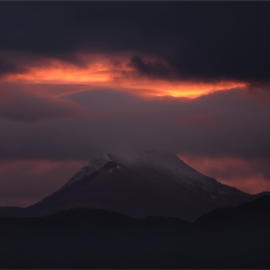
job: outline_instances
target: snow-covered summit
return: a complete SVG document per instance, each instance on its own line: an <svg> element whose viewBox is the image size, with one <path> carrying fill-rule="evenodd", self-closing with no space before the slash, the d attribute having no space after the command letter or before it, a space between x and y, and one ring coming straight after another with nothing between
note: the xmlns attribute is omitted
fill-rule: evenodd
<svg viewBox="0 0 270 270"><path fill-rule="evenodd" d="M224 188L220 189L221 185L213 178L204 175L191 167L178 157L176 154L165 151L153 150L145 150L143 151L135 151L127 153L112 153L107 155L113 160L128 167L134 167L139 168L144 167L151 168L157 171L161 171L165 172L169 175L173 176L179 183L189 185L196 186L209 191L217 190L217 184L219 187L219 192L226 192L227 190L225 185Z"/></svg>
<svg viewBox="0 0 270 270"><path fill-rule="evenodd" d="M83 167L68 181L64 187L70 186L70 185L75 183L81 180L85 179L85 177L89 176L101 168L108 162L112 161L110 157L107 153L104 153L103 156L92 159L89 160L87 165Z"/></svg>
<svg viewBox="0 0 270 270"><path fill-rule="evenodd" d="M88 165L84 167L68 181L65 187L85 179L98 172L105 172L104 168L110 167L110 170L106 170L106 172L111 172L115 169L126 168L140 170L147 168L150 168L157 172L159 171L172 176L178 181L186 184L200 186L200 188L211 190L216 187L217 181L200 173L189 166L175 155L171 153L152 150L146 151L121 152L109 153L104 153L88 160ZM115 166L111 165L115 164Z"/></svg>

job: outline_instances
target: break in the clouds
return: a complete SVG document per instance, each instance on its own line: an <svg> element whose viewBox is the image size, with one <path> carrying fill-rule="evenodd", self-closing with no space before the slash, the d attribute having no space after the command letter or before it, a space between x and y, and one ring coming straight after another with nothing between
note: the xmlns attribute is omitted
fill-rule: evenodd
<svg viewBox="0 0 270 270"><path fill-rule="evenodd" d="M270 3L264 2L167 2L38 2L1 2L0 7L0 123L1 130L0 151L0 179L5 179L0 190L1 204L26 205L39 199L53 189L92 155L101 151L127 151L132 153L131 149L157 148L179 154L193 166L223 182L253 193L269 189L270 179L268 165L270 160L269 127L270 121L269 70L270 56L269 19ZM11 190L11 185L16 185L17 189ZM23 188L31 193L22 192Z"/></svg>

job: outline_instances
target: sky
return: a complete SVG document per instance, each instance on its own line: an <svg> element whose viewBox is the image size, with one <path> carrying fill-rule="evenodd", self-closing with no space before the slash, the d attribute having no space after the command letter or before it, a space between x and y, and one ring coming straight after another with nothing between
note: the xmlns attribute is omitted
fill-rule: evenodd
<svg viewBox="0 0 270 270"><path fill-rule="evenodd" d="M158 149L174 153L197 170L222 182L250 193L255 193L270 190L270 45L270 2L113 2L0 2L0 205L28 206L59 188L81 167L85 165L88 159L100 152L127 151L131 149Z"/></svg>

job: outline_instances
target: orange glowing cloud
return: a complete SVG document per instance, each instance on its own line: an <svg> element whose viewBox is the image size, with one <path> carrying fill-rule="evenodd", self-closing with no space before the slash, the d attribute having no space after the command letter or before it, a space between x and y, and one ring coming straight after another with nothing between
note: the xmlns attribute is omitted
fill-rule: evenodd
<svg viewBox="0 0 270 270"><path fill-rule="evenodd" d="M15 82L31 84L70 84L85 85L90 87L105 87L114 88L121 90L132 91L133 93L145 96L161 96L184 97L193 98L221 90L227 90L240 87L244 87L248 84L244 82L232 81L204 82L175 80L171 81L163 79L151 78L140 75L136 69L129 64L129 57L122 56L116 57L95 56L89 58L89 62L81 66L70 64L56 60L46 61L46 63L39 66L35 66L29 67L25 72L10 74L6 75L2 80L9 82Z"/></svg>

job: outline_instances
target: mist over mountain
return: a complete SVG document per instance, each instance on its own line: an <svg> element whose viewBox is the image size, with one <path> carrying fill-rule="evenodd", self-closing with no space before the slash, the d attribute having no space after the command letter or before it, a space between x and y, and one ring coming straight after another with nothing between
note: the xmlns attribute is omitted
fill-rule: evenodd
<svg viewBox="0 0 270 270"><path fill-rule="evenodd" d="M252 196L237 189L220 183L214 179L198 172L182 161L177 156L167 152L151 150L152 151L140 151L126 152L120 151L113 153L104 153L95 157L90 159L88 165L84 167L76 174L62 187L35 204L23 209L3 209L0 213L3 216L41 216L50 214L67 209L82 208L89 208L102 209L116 212L135 217L159 216L170 217L176 217L185 220L193 221L202 215L217 208L232 206L238 205L252 199Z"/></svg>

